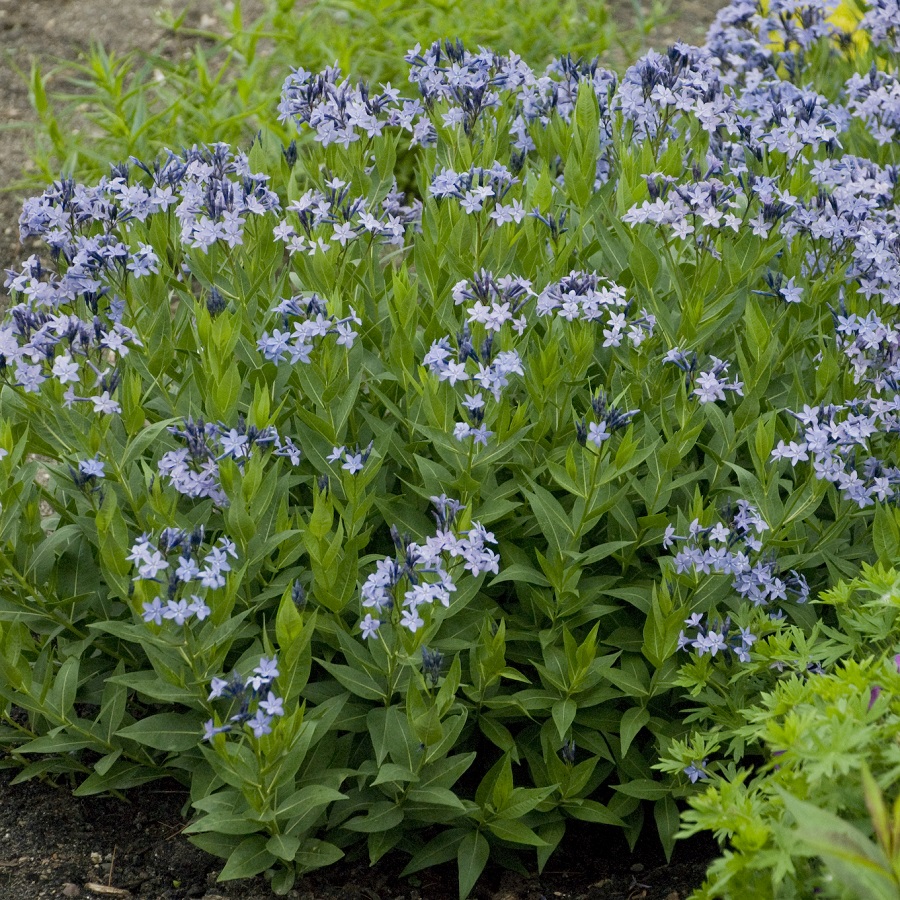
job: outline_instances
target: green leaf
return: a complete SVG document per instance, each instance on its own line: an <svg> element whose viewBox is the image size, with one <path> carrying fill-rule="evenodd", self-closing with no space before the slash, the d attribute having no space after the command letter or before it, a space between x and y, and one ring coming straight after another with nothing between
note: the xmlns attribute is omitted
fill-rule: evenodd
<svg viewBox="0 0 900 900"><path fill-rule="evenodd" d="M271 887L273 892L278 896L283 896L287 894L293 886L296 880L296 870L292 867L281 867L274 871L271 880Z"/></svg>
<svg viewBox="0 0 900 900"><path fill-rule="evenodd" d="M466 808L455 793L447 788L430 786L423 788L413 788L407 792L407 802L427 806L436 806L454 809L464 812Z"/></svg>
<svg viewBox="0 0 900 900"><path fill-rule="evenodd" d="M251 818L245 805L240 811L228 810L216 811L203 816L185 828L184 832L188 834L211 832L230 835L248 835L253 834L261 829L260 823Z"/></svg>
<svg viewBox="0 0 900 900"><path fill-rule="evenodd" d="M321 660L321 665L344 687L355 695L367 700L384 701L385 696L384 690L368 672L346 665L333 663Z"/></svg>
<svg viewBox="0 0 900 900"><path fill-rule="evenodd" d="M629 268L636 280L651 292L655 285L659 269L659 264L656 252L646 245L637 234L632 234L633 246L628 258Z"/></svg>
<svg viewBox="0 0 900 900"><path fill-rule="evenodd" d="M141 456L145 450L157 441L167 428L180 420L176 418L169 418L152 424L144 428L126 447L119 465L123 471L133 462Z"/></svg>
<svg viewBox="0 0 900 900"><path fill-rule="evenodd" d="M876 507L872 531L874 547L880 562L886 566L890 566L900 555L900 529L893 508L884 504L878 503Z"/></svg>
<svg viewBox="0 0 900 900"><path fill-rule="evenodd" d="M654 802L654 815L659 836L668 862L671 858L676 841L680 818L677 804L670 794Z"/></svg>
<svg viewBox="0 0 900 900"><path fill-rule="evenodd" d="M856 828L832 813L795 797L783 789L777 788L787 809L795 819L795 828L798 839L819 855L835 878L856 897L878 900L897 900L897 884L893 877L891 866L881 849Z"/></svg>
<svg viewBox="0 0 900 900"><path fill-rule="evenodd" d="M75 698L78 681L80 660L76 657L70 657L61 666L54 681L52 689L48 694L45 701L50 708L57 712L60 717L68 719L71 713Z"/></svg>
<svg viewBox="0 0 900 900"><path fill-rule="evenodd" d="M520 821L513 819L495 819L487 823L487 828L498 838L525 846L541 847L546 845L546 841Z"/></svg>
<svg viewBox="0 0 900 900"><path fill-rule="evenodd" d="M581 566L591 565L604 559L621 549L632 546L634 542L629 540L621 540L617 541L612 541L597 545L586 551L578 554L572 553L568 554Z"/></svg>
<svg viewBox="0 0 900 900"><path fill-rule="evenodd" d="M459 879L459 900L467 900L474 886L481 874L487 862L490 851L488 841L479 831L472 831L462 838L457 853L457 859Z"/></svg>
<svg viewBox="0 0 900 900"><path fill-rule="evenodd" d="M605 806L597 801L586 799L565 800L561 805L564 810L575 819L618 827L625 828L625 822Z"/></svg>
<svg viewBox="0 0 900 900"><path fill-rule="evenodd" d="M494 577L489 584L491 587L499 583L510 581L518 581L527 584L549 587L551 583L541 572L529 565L524 563L515 563L505 566L500 570L499 574Z"/></svg>
<svg viewBox="0 0 900 900"><path fill-rule="evenodd" d="M51 736L50 734L41 736L15 748L17 754L39 753L46 754L60 754L73 752L90 747L101 751L103 744L98 740L86 738L82 735L74 735L63 732Z"/></svg>
<svg viewBox="0 0 900 900"><path fill-rule="evenodd" d="M495 745L505 752L516 752L516 747L515 740L508 728L500 722L493 718L488 714L483 714L478 717L478 726L483 735Z"/></svg>
<svg viewBox="0 0 900 900"><path fill-rule="evenodd" d="M296 837L282 834L278 834L271 837L266 843L265 848L271 854L279 859L286 861L292 861L300 847L301 843L300 839Z"/></svg>
<svg viewBox="0 0 900 900"><path fill-rule="evenodd" d="M418 781L418 776L412 771L409 768L392 763L386 762L379 767L378 775L372 783L374 785L391 782L405 783Z"/></svg>
<svg viewBox="0 0 900 900"><path fill-rule="evenodd" d="M623 714L620 725L621 755L625 756L634 738L641 729L646 725L650 718L649 712L644 707L632 707Z"/></svg>
<svg viewBox="0 0 900 900"><path fill-rule="evenodd" d="M666 796L670 793L670 789L666 786L651 779L635 779L624 784L616 785L612 785L613 789L628 796L646 800L658 800Z"/></svg>
<svg viewBox="0 0 900 900"><path fill-rule="evenodd" d="M577 704L574 700L568 699L563 699L554 703L551 710L552 717L561 741L565 740L577 713Z"/></svg>
<svg viewBox="0 0 900 900"><path fill-rule="evenodd" d="M333 802L347 799L347 795L325 785L306 785L286 798L277 808L276 812L279 819L288 819L314 808L326 806Z"/></svg>
<svg viewBox="0 0 900 900"><path fill-rule="evenodd" d="M404 817L402 809L394 803L389 801L380 801L373 804L366 815L354 817L343 824L343 827L349 830L367 833L384 831L395 828L403 821Z"/></svg>
<svg viewBox="0 0 900 900"><path fill-rule="evenodd" d="M292 585L283 594L276 616L276 640L280 648L286 649L300 636L304 628L303 618L292 599Z"/></svg>
<svg viewBox="0 0 900 900"><path fill-rule="evenodd" d="M302 873L331 865L343 857L344 853L340 848L328 842L314 839L305 841L301 848L296 854L294 858Z"/></svg>
<svg viewBox="0 0 900 900"><path fill-rule="evenodd" d="M73 791L74 796L87 796L117 790L124 790L166 777L167 773L163 770L155 769L125 760L117 759L109 770L102 774L94 772Z"/></svg>
<svg viewBox="0 0 900 900"><path fill-rule="evenodd" d="M459 828L452 828L442 832L414 853L408 864L401 873L400 877L403 878L418 871L445 863L456 857L461 842L466 835L472 833L465 829Z"/></svg>
<svg viewBox="0 0 900 900"><path fill-rule="evenodd" d="M276 858L267 848L267 837L259 835L254 835L243 840L230 855L226 864L218 876L217 880L222 881L253 877L276 863Z"/></svg>
<svg viewBox="0 0 900 900"><path fill-rule="evenodd" d="M547 539L551 547L559 553L570 548L575 536L569 521L569 517L557 499L546 489L532 482L532 490L522 490L529 502L543 534Z"/></svg>
<svg viewBox="0 0 900 900"><path fill-rule="evenodd" d="M149 698L169 703L183 702L185 698L185 688L171 684L163 680L154 671L140 671L109 677L106 682L120 685L132 689Z"/></svg>
<svg viewBox="0 0 900 900"><path fill-rule="evenodd" d="M161 751L178 752L187 750L199 745L203 732L200 713L161 713L141 720L118 731L117 736L126 738Z"/></svg>

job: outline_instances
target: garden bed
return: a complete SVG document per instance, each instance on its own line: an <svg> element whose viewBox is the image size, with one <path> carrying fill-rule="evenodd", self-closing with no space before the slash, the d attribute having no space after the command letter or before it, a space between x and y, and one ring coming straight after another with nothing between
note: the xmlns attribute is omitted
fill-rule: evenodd
<svg viewBox="0 0 900 900"><path fill-rule="evenodd" d="M7 899L137 897L159 900L190 898L241 900L269 900L274 896L263 878L217 885L220 861L191 845L181 833L180 811L187 794L177 783L152 784L129 792L128 806L112 798L76 798L66 791L35 782L10 787L10 774L0 772L0 895ZM679 844L668 866L659 847L647 841L630 853L622 837L613 830L587 829L573 833L542 874L520 875L491 865L481 880L472 900L683 900L702 880L707 864L718 853L715 843L708 835ZM347 861L299 880L288 896L294 900L457 900L455 863L402 879L398 877L406 861L395 857L370 868L367 860ZM119 889L104 895L84 886L92 884Z"/></svg>
<svg viewBox="0 0 900 900"><path fill-rule="evenodd" d="M282 248L248 224L246 245L273 258L269 270L238 265L242 234L222 252L225 230L208 235L189 210L182 224L183 257L161 253L169 231L142 232L141 210L134 215L135 233L157 242L158 255L148 242L121 251L134 255L116 290L134 290L127 313L145 330L102 333L97 308L105 293L85 290L86 304L93 305L93 333L106 342L102 360L133 350L119 394L125 413L112 396L119 382L94 366L96 397L78 397L73 386L51 395L67 409L76 401L94 401L94 415L122 415L113 429L76 428L57 460L44 456L58 435L43 421L40 365L21 366L1 422L5 444L0 459L12 452L58 463L41 498L44 523L33 510L39 505L21 503L10 485L3 506L21 515L25 578L3 558L16 581L5 598L0 638L7 697L13 698L13 720L2 734L19 761L32 753L31 775L52 771L63 786L71 775L71 788L92 770L90 789L128 788L128 801L74 796L35 781L11 786L12 773L0 778L0 894L21 900L34 897L111 896L261 900L272 895L263 877L242 878L269 869L280 880L281 893L299 900L451 900L470 891L474 900L682 900L701 882L716 845L705 834L675 843L680 801L689 797L693 812L681 821L696 831L726 833L733 807L728 790L740 790L741 775L726 767L729 753L738 765L749 764L754 777L805 766L800 735L783 742L775 722L778 714L759 710L791 680L777 678L786 665L798 678L797 705L820 712L843 690L868 718L866 735L874 741L878 727L890 734L890 688L900 669L900 654L887 661L896 630L888 613L879 619L881 629L876 635L847 598L867 593L896 597L900 579L877 573L874 587L836 585L861 571L857 564L879 559L887 565L900 554L900 471L872 456L864 470L865 480L855 471L856 457L842 457L849 430L840 445L825 450L812 432L827 420L836 441L851 424L840 417L863 408L873 431L887 408L855 396L848 366L843 381L827 372L847 363L823 346L806 347L794 335L820 334L840 321L837 350L851 357L857 374L871 366L879 389L895 386L899 368L892 355L869 359L843 335L863 327L845 308L845 290L837 281L809 278L814 265L828 271L818 247L796 260L779 249L772 222L791 221L791 228L807 228L799 212L787 219L798 198L787 192L783 204L764 199L768 189L753 177L725 186L694 162L692 190L709 178L705 196L695 195L677 181L698 157L717 163L698 133L683 159L662 148L653 126L640 122L640 102L628 108L635 129L646 128L643 159L630 157L630 138L598 159L594 142L598 113L611 134L604 77L592 71L573 95L568 109L560 106L566 124L531 130L546 169L520 169L530 149L509 158L512 172L498 161L492 169L475 167L464 155L482 109L453 110L441 125L459 139L450 152L461 154L460 172L430 164L417 173L428 216L403 196L404 179L412 186L408 163L391 149L387 172L366 164L377 155L344 158L329 143L353 145L354 135L333 135L334 110L318 122L320 147L300 146L300 164L284 133L259 139L248 162L231 169L224 143L212 157L196 150L173 184L239 172L244 179L209 191L205 196L215 213L217 192L243 191L254 217L273 211L279 198L264 185L286 179L282 193L297 191L303 177L319 187L320 176L330 195L312 189L289 207L298 222L285 218L274 231L296 256L290 274L295 286L316 289L312 296L283 297L278 310L287 329L289 316L307 317L288 351L286 334L263 329L262 305L285 292L289 273L260 287L281 260ZM184 53L188 45L152 30L144 9L132 11L125 1L101 7L75 0L59 6L54 19L29 14L28 2L0 15L0 25L15 41L19 65L31 54L71 54L82 39L81 28L127 50L128 39L120 34L127 21L129 35L153 35L165 55ZM520 339L528 323L511 318L528 302L532 281L512 275L495 281L486 268L502 271L506 245L498 230L522 219L525 237L508 245L523 255L512 272L537 273L541 287L532 340L545 340L540 353L533 347L524 373L514 350L497 355L491 332L516 330ZM371 480L366 466L375 441L403 419L408 404L409 436L397 425L389 454L382 443L369 466L396 465L400 481L431 500L438 529L426 550L417 542L431 524L405 493L379 498L377 525L362 533L368 506L356 506ZM508 374L524 379L517 403L504 407L506 418L484 419L484 398L466 397L471 424L457 423L434 399L468 378L466 362L484 363L478 376L499 404ZM782 105L762 106L787 129L815 114L830 155L839 146L829 128L842 125L840 114L825 110L828 100L794 95L788 83L782 99L797 115L785 114ZM679 47L668 58L651 59L625 79L623 108L643 92L647 102L653 80L680 66L699 72L709 62ZM435 560L444 553L457 569L464 559L473 579L497 569L501 556L485 547L499 542L472 517L488 508L486 524L499 533L505 569L484 590L465 584L451 606L449 591L457 589ZM198 496L208 498L210 518L175 519L175 509L196 508L176 494L197 500L200 475L170 450L159 461L140 458L157 452L168 433L188 442L193 463L204 459L206 481ZM176 372L170 385L189 376L179 368L186 358L198 364L196 394L178 394L178 413L168 394L147 404L141 379L157 388L164 382L151 369L139 368L145 357ZM239 599L242 616L253 614L253 629L226 630L216 615L227 607L216 591L228 584L227 620L236 602L228 556L259 566ZM754 796L754 814L779 819L774 838L785 855L794 853L788 826L794 821L802 830L799 802L785 818L777 785ZM301 132L326 93L317 96L298 72L284 88L284 119L294 118ZM202 812L189 828L200 845L230 857L224 885L215 881L222 862L188 843L184 817L191 812L187 790L160 777L160 764L190 773L195 809ZM716 723L717 692L738 711L727 727L753 707L757 729L723 749L720 724L706 729L703 718ZM160 263L178 322L177 353L167 345L169 322L149 322L158 292L141 293ZM478 304L468 315L488 336L473 343L467 325L457 336L457 362L452 361L452 336L442 338L455 306L488 295L499 298L496 310ZM345 365L307 368L313 339L338 334L334 359L350 353L357 335L353 322L365 331L365 349ZM530 460L515 447L523 437L510 410L525 410L524 396L535 406L535 446L530 461L546 455L548 464L521 478L521 467ZM0 215L6 215L0 246L2 267L17 265L33 247L13 247L20 196L7 194ZM291 352L299 422L279 418L282 408L270 415L270 396L278 397L287 381L274 382L285 353ZM564 267L558 254L596 225L601 239L588 253L589 240L571 255L585 269L599 260L624 278L623 287L601 275ZM572 324L582 291L584 321L596 322L601 315L587 300L624 308L609 319L602 351ZM469 477L453 485L473 503L468 518L443 494L450 477L436 459L424 460L424 452L444 456ZM371 279L354 281L343 264L371 229ZM612 512L592 507L604 479L620 478L629 498ZM734 129L762 165L773 137L772 126ZM401 375L391 376L391 385L415 385L422 399L385 385L382 369L367 356L366 368L359 354L385 350ZM0 160L15 168L25 160L21 131L0 131ZM496 431L509 438L505 464L478 471L494 450L478 451ZM167 606L151 583L170 563L165 558L181 546L183 556L177 576L172 562ZM51 204L72 200L51 193L44 206L31 205L33 233L47 236ZM355 393L386 406L346 430ZM640 834L645 808L655 821L664 845L675 853L667 865L653 826L640 839L631 853L625 837ZM85 566L101 585L86 588L78 548L95 540L99 563ZM514 856L511 850L538 847L538 860L569 826L560 848L540 872L534 871L534 854ZM473 604L456 631L441 632L445 644L433 643L444 616L436 600L456 615ZM866 639L886 658L842 671L855 649L862 656ZM590 388L590 397L550 399L537 386ZM342 207L345 185L372 181L370 197ZM60 384L79 381L69 355L52 363ZM621 164L620 210L613 214L608 168ZM262 466L305 468L302 475L283 474L273 494L275 481L262 481ZM808 395L788 384L791 364L816 383ZM587 603L588 589L576 586L583 571L594 597L607 603L586 607L578 618L571 603ZM509 208L499 205L513 184L522 184L529 217L517 198ZM24 93L9 92L10 118L25 120ZM416 254L403 260L383 246L404 241L404 228ZM339 246L340 263L332 272L311 259ZM854 60L850 35L829 51L844 64ZM181 582L202 581L204 597L177 598ZM426 98L430 68L424 56L412 57ZM642 397L633 365L655 372ZM687 693L677 696L674 688L691 688L708 710L690 709ZM765 869L756 859L734 863L753 885L754 867ZM416 331L423 296L436 319ZM817 642L816 616L840 627ZM14 293L43 276L37 267L19 277ZM438 130L416 132L412 144L438 143ZM337 722L328 749L304 755ZM814 218L825 192L798 202ZM820 160L814 178L836 177L831 160ZM475 272L458 268L465 249L474 248ZM725 381L729 363L710 352L728 354L742 380ZM374 558L394 548L400 561L380 560L378 573L370 572ZM808 426L800 445L790 439L795 418ZM789 611L768 615L759 608L780 598ZM829 463L797 467L813 454L830 452ZM99 206L84 217L118 216L118 207ZM56 581L55 558L69 554L61 585ZM878 185L879 202L885 202L893 183L886 175ZM861 791L831 813L862 807ZM695 9L685 6L692 30L680 36L697 39ZM659 39L679 36L678 21L655 33ZM364 205L375 197L386 218L382 223ZM219 371L241 337L233 371ZM294 864L301 873L348 855L337 863L293 880ZM666 231L682 209L682 219L675 225L679 242L672 244ZM437 845L447 834L459 866ZM52 347L44 360L33 348L3 351L33 354L33 361L53 360ZM846 753L855 788L859 754ZM302 498L294 520L287 513L287 498ZM20 338L32 327L19 311L16 327ZM733 453L735 478L724 471L720 460ZM494 469L514 474L502 486L493 483ZM402 620L397 585L408 578ZM350 399L339 428L335 425L335 407ZM227 331L233 317L247 316L243 330ZM790 414L804 401L832 404ZM637 314L640 304L625 303L626 290L649 305ZM366 302L362 320L344 301ZM519 875L500 867L498 860L511 860L521 868ZM202 6L194 10L195 24L210 25ZM37 642L59 640L59 650L43 652ZM674 723L694 723L688 742ZM19 470L19 455L3 476L11 481ZM631 570L643 565L647 578L629 581ZM552 198L566 196L570 205L560 213ZM736 172L743 165L737 153L725 160ZM434 221L447 226L441 236L428 234ZM201 411L213 423L196 425L191 417ZM805 61L782 57L785 72ZM240 384L240 370L254 374L255 383ZM28 728L17 729L16 715L24 709ZM431 603L425 619L417 618L417 604ZM311 229L307 211L315 201L318 216ZM297 784L290 754L299 746ZM709 790L701 797L697 780L710 778ZM753 203L761 203L758 218L746 220ZM742 54L728 54L728 65L742 65ZM570 585L562 577L572 566L579 569ZM522 594L508 593L504 582L517 582ZM388 321L395 331L386 337L376 331ZM877 790L865 781L870 810ZM896 337L891 318L877 324ZM458 443L472 438L470 453L458 451ZM819 153L819 137L801 138ZM712 328L713 310L728 327ZM42 33L60 41L59 48L41 41ZM125 182L100 187L112 196ZM335 228L305 242L315 228ZM561 266L546 286L547 266ZM340 523L336 538L330 536L336 510ZM202 574L196 561L209 543ZM414 874L400 877L411 855ZM285 511L275 510L273 496L284 499ZM715 67L703 70L709 81L717 81ZM393 104L388 91L373 103ZM79 340L90 343L91 328L85 327ZM180 712L162 712L174 698ZM455 740L463 752L446 758ZM624 348L626 313L633 316ZM373 223L351 227L351 216ZM353 577L334 579L347 565ZM711 204L699 213L685 204ZM559 416L574 411L574 426ZM46 536L48 549L31 551ZM809 190L798 177L791 189ZM415 333L417 358L407 344ZM539 558L543 575L525 554ZM826 807L832 798L808 797ZM303 454L283 428L303 443ZM631 460L642 476L628 475ZM706 251L722 265L707 265ZM778 355L772 341L784 344L784 354ZM397 693L409 692L402 704L395 703ZM508 504L508 496L521 494L521 502ZM564 62L555 74L568 77ZM886 381L878 365L891 369Z"/></svg>

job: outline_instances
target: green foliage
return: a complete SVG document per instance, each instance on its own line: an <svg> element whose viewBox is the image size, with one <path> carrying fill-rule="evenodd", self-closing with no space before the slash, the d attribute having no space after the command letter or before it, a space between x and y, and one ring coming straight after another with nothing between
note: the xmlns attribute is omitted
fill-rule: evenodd
<svg viewBox="0 0 900 900"><path fill-rule="evenodd" d="M900 602L900 575L895 570L865 566L861 577L823 594L820 601L836 613L838 627L826 626L816 651L823 660L839 654L843 660L829 675L821 671L790 676L738 711L746 725L714 729L704 747L677 746L682 758L700 753L711 756L736 735L748 749L739 760L743 766L722 765L703 791L690 797L690 808L683 816L682 837L711 829L725 849L722 857L711 865L705 885L691 896L696 900L745 897L804 898L813 896L895 898L900 892L900 784L897 737L900 721L895 699L900 691L900 656L896 639Z"/></svg>
<svg viewBox="0 0 900 900"><path fill-rule="evenodd" d="M425 47L435 40L460 38L470 47L486 45L501 53L513 50L539 68L563 51L588 58L611 53L619 63L632 61L646 47L655 24L663 20L667 7L656 0L647 11L637 4L627 23L613 17L605 0L435 0L413 4L399 0L266 0L259 19L250 20L238 0L232 12L221 11L214 30L188 27L185 13L162 12L160 22L178 43L190 41L192 52L175 56L140 50L119 56L95 44L80 62L58 62L46 71L35 64L30 74L30 97L40 119L33 156L40 183L64 172L84 181L108 174L110 164L134 156L148 160L162 150L220 141L233 144L250 139L261 127L289 140L291 136L272 117L284 78L293 65L317 71L336 64L346 72L375 83L403 84L407 78L402 56L418 43Z"/></svg>
<svg viewBox="0 0 900 900"><path fill-rule="evenodd" d="M844 440L892 475L859 502L806 461L784 458L800 408L860 409L872 388L835 344L833 308L863 317L882 307L843 276L855 261L853 241L833 245L802 229L747 228L770 205L747 189L748 171L797 203L819 203L813 170L832 151L816 139L791 156L741 147L729 157L738 224L682 241L634 213L713 152L710 133L693 114L676 121L669 103L657 130L612 102L613 75L569 59L527 123L513 88L454 107L454 92L422 104L419 134L400 124L290 145L285 123L275 123L270 74L289 60L314 67L322 53L380 79L399 78L398 48L471 13L473 41L520 39L536 57L550 51L542 25L560 24L561 39L601 7L567 4L315 4L292 16L293 3L271 7L265 19L245 28L238 6L229 38L160 81L96 51L83 74L106 99L95 110L103 139L71 146L36 68L32 93L68 171L105 171L109 153L147 157L118 178L79 190L60 182L23 212L24 227L51 243L52 275L31 263L9 277L16 308L0 330L0 743L18 778L67 778L79 794L114 793L163 777L176 777L191 789L190 834L202 848L225 859L222 880L264 873L286 894L297 875L363 853L374 863L390 851L409 857L406 873L455 859L464 899L491 858L513 864L527 853L542 869L574 820L619 828L633 846L647 822L669 854L678 835L679 801L690 798L686 830L713 829L735 847L710 871L736 896L781 896L791 885L834 885L865 877L874 892L895 880L897 828L878 792L893 793L897 769L896 574L862 565L896 559L896 427ZM873 58L830 54L827 44L802 59L809 78L833 99L846 76L868 70ZM159 162L170 182L152 168L159 145L260 134L236 160L223 144ZM513 293L493 324L472 301L487 282ZM699 382L727 360L735 380L710 397ZM242 196L238 241L212 211ZM201 591L187 596L178 574L202 557ZM706 539L710 555L687 561L669 546ZM802 303L788 302L780 289L813 272ZM869 136L845 133L847 156L871 150ZM683 634L686 620L707 618L704 641ZM650 102L641 69L626 84ZM171 205L158 198L171 186L183 193ZM689 778L716 779L699 795ZM825 823L817 839L800 819ZM893 145L878 149L881 162L897 158Z"/></svg>

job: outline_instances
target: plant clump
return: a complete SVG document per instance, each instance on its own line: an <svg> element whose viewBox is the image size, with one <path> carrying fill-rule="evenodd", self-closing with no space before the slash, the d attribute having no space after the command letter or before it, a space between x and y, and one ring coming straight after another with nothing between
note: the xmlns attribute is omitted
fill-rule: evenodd
<svg viewBox="0 0 900 900"><path fill-rule="evenodd" d="M648 53L621 75L571 54L536 72L518 56L443 40L409 50L406 89L346 79L338 69L288 72L274 123L243 150L218 141L117 164L93 185L61 178L24 206L19 229L47 245L5 278L12 303L0 328L0 742L22 777L70 777L80 794L120 791L167 776L190 787L192 841L225 859L222 880L266 873L280 894L300 875L351 854L406 854L406 874L455 859L465 899L490 857L511 865L526 851L542 869L574 820L619 828L631 843L651 828L671 854L686 800L685 828L739 836L702 896L743 877L756 897L808 891L837 891L826 845L806 842L812 862L796 868L790 830L817 801L824 816L869 809L880 885L896 882L896 839L881 792L896 792L896 760L886 751L867 774L843 758L795 759L802 730L785 710L795 704L815 730L835 703L867 721L854 752L883 739L892 711L894 581L878 604L860 606L855 577L900 558L896 304L900 298L895 94L898 10L884 3L866 12L854 33L835 25L824 3L738 0L720 13L705 44ZM852 771L865 781L845 804L825 799L826 778ZM755 830L722 824L738 794L754 808ZM35 482L36 454L47 460L49 484Z"/></svg>

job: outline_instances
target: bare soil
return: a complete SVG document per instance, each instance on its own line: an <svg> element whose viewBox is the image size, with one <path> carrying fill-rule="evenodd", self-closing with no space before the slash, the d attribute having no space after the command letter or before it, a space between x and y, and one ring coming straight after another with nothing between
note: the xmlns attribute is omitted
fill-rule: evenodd
<svg viewBox="0 0 900 900"><path fill-rule="evenodd" d="M0 896L6 900L49 898L143 897L158 900L266 900L274 896L263 877L229 884L215 883L223 862L196 848L182 834L187 794L177 783L152 783L130 792L127 804L111 798L76 798L68 790L36 782L11 785L15 772L0 770ZM34 117L27 87L15 70L28 71L34 58L47 70L57 59L77 59L95 40L120 53L136 48L175 55L190 52L190 42L163 31L154 17L159 8L189 8L188 24L213 27L216 0L196 0L192 4L171 0L0 0L0 274L39 248L18 243L18 216L28 192L12 187L28 176ZM679 844L668 866L657 843L640 844L631 854L619 833L586 826L570 833L543 873L515 874L490 865L472 895L477 900L683 900L701 883L707 863L718 851L712 839L699 838ZM456 900L456 866L444 866L404 879L398 878L406 860L397 854L370 868L367 859L350 859L300 880L289 896L294 900ZM672 19L654 34L653 45L661 49L675 39L698 43L723 0L675 0ZM255 15L263 0L244 0L244 10ZM614 0L624 17L632 17L629 0Z"/></svg>
<svg viewBox="0 0 900 900"><path fill-rule="evenodd" d="M274 897L263 876L237 882L215 883L223 862L196 848L180 833L185 823L180 814L188 794L176 783L153 783L130 792L128 805L112 798L76 798L66 790L34 781L10 787L10 773L0 773L0 896L7 900L37 900L41 898L152 898L156 900L269 900ZM679 844L668 866L656 841L639 844L632 854L617 830L576 825L542 873L517 874L490 865L473 892L472 900L683 900L701 883L707 863L717 852L713 840L700 838ZM457 900L455 865L449 864L400 879L407 858L397 853L370 868L367 858L349 858L297 881L288 900Z"/></svg>

